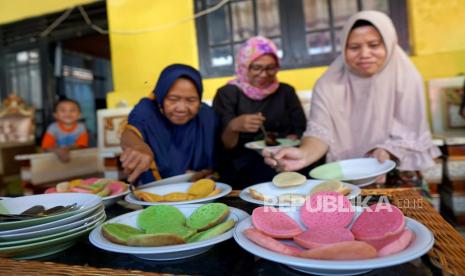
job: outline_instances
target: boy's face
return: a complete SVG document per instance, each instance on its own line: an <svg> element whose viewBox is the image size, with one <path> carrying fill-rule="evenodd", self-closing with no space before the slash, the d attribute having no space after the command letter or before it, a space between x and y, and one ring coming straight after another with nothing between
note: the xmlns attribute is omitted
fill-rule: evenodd
<svg viewBox="0 0 465 276"><path fill-rule="evenodd" d="M80 110L76 104L71 102L62 102L57 106L56 111L54 114L55 120L66 125L70 125L73 124L78 121L81 116Z"/></svg>

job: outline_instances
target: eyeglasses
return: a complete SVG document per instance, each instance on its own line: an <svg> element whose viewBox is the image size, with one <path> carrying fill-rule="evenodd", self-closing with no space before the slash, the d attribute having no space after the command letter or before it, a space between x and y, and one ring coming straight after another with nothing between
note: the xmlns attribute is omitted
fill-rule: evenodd
<svg viewBox="0 0 465 276"><path fill-rule="evenodd" d="M279 68L280 67L275 65L263 66L255 64L251 64L249 67L249 71L254 75L260 75L264 70L267 74L268 75L274 75L278 72Z"/></svg>

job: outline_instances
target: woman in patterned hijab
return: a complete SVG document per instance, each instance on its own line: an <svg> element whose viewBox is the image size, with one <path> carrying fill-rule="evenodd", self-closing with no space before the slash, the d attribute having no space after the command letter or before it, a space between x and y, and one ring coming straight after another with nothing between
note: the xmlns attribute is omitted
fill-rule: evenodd
<svg viewBox="0 0 465 276"><path fill-rule="evenodd" d="M245 148L244 144L266 138L260 129L262 125L268 132L279 138L299 139L305 129L306 121L301 104L293 87L287 84L279 82L277 76L280 65L277 49L273 42L263 37L254 37L246 41L239 51L236 58L236 77L218 90L213 102L213 108L221 116L222 126L222 139L227 158L223 160L220 172L223 181L231 184L238 188L261 182L270 181L276 173L273 169L264 164L261 156L254 151Z"/></svg>

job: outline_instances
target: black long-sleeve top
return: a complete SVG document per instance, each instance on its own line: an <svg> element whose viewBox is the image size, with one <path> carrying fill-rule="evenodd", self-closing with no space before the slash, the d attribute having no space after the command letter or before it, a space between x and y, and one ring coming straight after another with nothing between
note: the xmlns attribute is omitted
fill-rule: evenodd
<svg viewBox="0 0 465 276"><path fill-rule="evenodd" d="M290 134L295 134L300 137L305 130L306 126L306 118L301 103L293 87L284 83L280 83L277 91L264 99L260 101L250 99L243 93L240 90L237 86L229 84L219 88L213 102L213 109L220 115L223 129L225 128L232 119L240 115L247 114L254 114L261 112L266 119L264 125L267 131L277 133L279 137L284 137ZM263 139L261 132L259 131L255 133L240 133L239 141L236 147L241 147L248 142Z"/></svg>

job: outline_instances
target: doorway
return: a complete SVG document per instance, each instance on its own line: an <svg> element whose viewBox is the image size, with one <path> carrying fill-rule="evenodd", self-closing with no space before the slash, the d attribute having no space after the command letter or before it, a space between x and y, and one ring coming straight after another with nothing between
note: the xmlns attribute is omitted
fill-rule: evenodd
<svg viewBox="0 0 465 276"><path fill-rule="evenodd" d="M55 57L55 66L59 67L55 74L57 86L57 94L59 98L67 98L75 100L80 104L83 122L85 123L89 133L89 146L95 146L97 142L97 120L96 115L97 109L106 109L106 94L113 89L109 43L108 36L95 34L88 36L61 41L56 44Z"/></svg>
<svg viewBox="0 0 465 276"><path fill-rule="evenodd" d="M102 34L87 24L78 9L75 7L70 13L63 11L22 20L8 24L0 25L0 101L13 92L25 99L28 104L34 106L36 113L36 141L38 145L47 127L53 120L53 106L60 97L68 97L74 99L80 103L83 111L83 118L91 134L90 146L95 145L96 137L96 110L102 108L106 108L106 93L113 90L111 71L110 47L108 35ZM100 30L108 28L106 9L106 3L101 1L82 6L95 26L99 26ZM57 19L67 13L66 18L55 26ZM46 29L48 34L43 35Z"/></svg>

